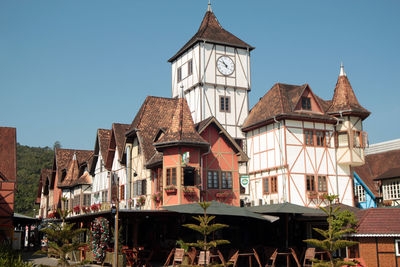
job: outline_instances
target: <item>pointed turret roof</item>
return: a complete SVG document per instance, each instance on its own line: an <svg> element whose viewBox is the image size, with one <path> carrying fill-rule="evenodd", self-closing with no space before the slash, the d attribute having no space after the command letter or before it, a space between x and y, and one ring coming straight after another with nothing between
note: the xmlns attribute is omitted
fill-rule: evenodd
<svg viewBox="0 0 400 267"><path fill-rule="evenodd" d="M343 65L341 65L341 69L336 85L331 105L327 111L328 114L337 115L339 114L354 115L361 117L363 120L369 116L370 112L361 106L358 101L350 83L344 70Z"/></svg>
<svg viewBox="0 0 400 267"><path fill-rule="evenodd" d="M219 23L211 8L210 3L207 10L207 11L198 30L194 36L172 57L168 61L169 63L173 61L183 53L191 47L197 43L203 41L209 42L217 44L225 45L252 50L254 48L223 28Z"/></svg>
<svg viewBox="0 0 400 267"><path fill-rule="evenodd" d="M184 98L179 98L174 114L170 123L170 125L165 133L155 144L156 147L161 147L174 145L187 144L201 146L207 146L209 145L199 134L195 128L194 125L190 110L186 101Z"/></svg>

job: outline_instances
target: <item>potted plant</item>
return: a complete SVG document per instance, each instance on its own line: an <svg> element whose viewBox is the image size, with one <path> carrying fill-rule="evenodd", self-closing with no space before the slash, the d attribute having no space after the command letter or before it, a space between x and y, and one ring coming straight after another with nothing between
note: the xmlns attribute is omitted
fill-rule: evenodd
<svg viewBox="0 0 400 267"><path fill-rule="evenodd" d="M158 193L153 194L152 199L155 203L158 203L162 201L162 193L160 192L156 192Z"/></svg>
<svg viewBox="0 0 400 267"><path fill-rule="evenodd" d="M145 196L141 196L137 199L137 203L136 201L138 207L140 207L144 205L146 201L146 200Z"/></svg>
<svg viewBox="0 0 400 267"><path fill-rule="evenodd" d="M86 214L90 212L90 207L83 206L82 209L82 211Z"/></svg>
<svg viewBox="0 0 400 267"><path fill-rule="evenodd" d="M176 194L177 190L175 186L168 186L165 188L165 192L168 194Z"/></svg>

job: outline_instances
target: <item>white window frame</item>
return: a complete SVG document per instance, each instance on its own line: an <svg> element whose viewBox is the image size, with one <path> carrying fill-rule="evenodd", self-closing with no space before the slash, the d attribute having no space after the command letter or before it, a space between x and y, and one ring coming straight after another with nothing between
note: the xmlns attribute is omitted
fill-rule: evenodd
<svg viewBox="0 0 400 267"><path fill-rule="evenodd" d="M383 200L393 200L400 199L400 180L398 179L395 180L385 181L384 180L382 186Z"/></svg>
<svg viewBox="0 0 400 267"><path fill-rule="evenodd" d="M400 239L395 239L395 250L396 256L400 256Z"/></svg>
<svg viewBox="0 0 400 267"><path fill-rule="evenodd" d="M366 202L366 193L364 187L361 185L356 185L355 188L355 193L357 196L358 202Z"/></svg>

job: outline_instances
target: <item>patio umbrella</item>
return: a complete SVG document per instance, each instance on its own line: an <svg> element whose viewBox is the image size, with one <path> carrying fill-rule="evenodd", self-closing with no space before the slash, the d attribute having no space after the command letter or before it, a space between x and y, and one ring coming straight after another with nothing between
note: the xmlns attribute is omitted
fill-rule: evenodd
<svg viewBox="0 0 400 267"><path fill-rule="evenodd" d="M246 208L253 212L264 214L280 214L285 215L285 225L286 237L285 244L287 248L289 243L288 236L289 231L288 229L289 225L288 220L289 222L289 215L292 214L292 215L296 214L316 216L323 216L326 214L322 210L313 208L306 207L286 202L284 203L275 204L256 206Z"/></svg>
<svg viewBox="0 0 400 267"><path fill-rule="evenodd" d="M273 222L279 219L279 217L267 215L261 215L257 213L252 212L245 208L228 205L220 202L215 201L211 201L211 205L208 207L207 212L208 215L216 215L237 216L246 217L270 221L268 222ZM198 203L192 203L190 204L175 205L169 206L163 206L164 209L172 212L192 214L204 214L204 210L200 206Z"/></svg>
<svg viewBox="0 0 400 267"><path fill-rule="evenodd" d="M272 213L294 214L300 214L321 215L325 215L325 214L322 210L313 208L306 207L286 202L286 203L273 204L249 207L247 208L248 210L253 212L265 214Z"/></svg>

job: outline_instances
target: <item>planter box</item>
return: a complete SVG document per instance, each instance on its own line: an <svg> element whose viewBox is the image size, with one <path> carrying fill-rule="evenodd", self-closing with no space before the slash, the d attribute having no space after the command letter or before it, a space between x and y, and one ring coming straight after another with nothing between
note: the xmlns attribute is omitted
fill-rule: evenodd
<svg viewBox="0 0 400 267"><path fill-rule="evenodd" d="M225 198L229 197L230 194L228 193L216 193L215 197L216 195L216 198Z"/></svg>
<svg viewBox="0 0 400 267"><path fill-rule="evenodd" d="M171 194L176 194L177 190L178 189L175 188L171 189L165 189L166 194L170 195Z"/></svg>

